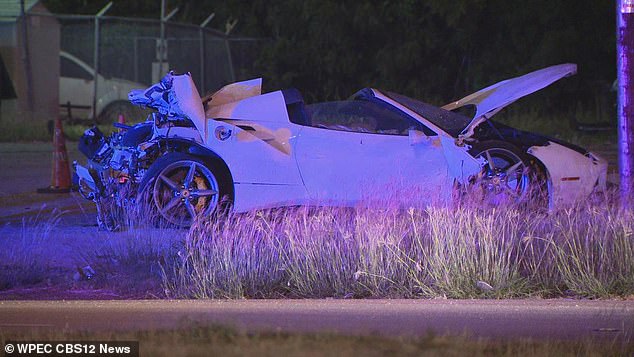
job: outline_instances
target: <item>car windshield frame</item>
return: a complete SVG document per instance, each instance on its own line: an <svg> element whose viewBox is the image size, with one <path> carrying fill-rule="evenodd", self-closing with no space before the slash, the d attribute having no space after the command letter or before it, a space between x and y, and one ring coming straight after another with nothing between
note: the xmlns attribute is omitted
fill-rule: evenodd
<svg viewBox="0 0 634 357"><path fill-rule="evenodd" d="M421 116L453 137L457 138L472 121L472 119L462 114L446 110L397 93L386 91L382 91L386 96Z"/></svg>

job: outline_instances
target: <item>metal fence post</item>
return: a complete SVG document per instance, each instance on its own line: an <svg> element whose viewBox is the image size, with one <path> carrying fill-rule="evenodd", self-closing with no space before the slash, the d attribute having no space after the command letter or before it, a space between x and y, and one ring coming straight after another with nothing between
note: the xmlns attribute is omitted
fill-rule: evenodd
<svg viewBox="0 0 634 357"><path fill-rule="evenodd" d="M161 2L160 19L160 38L158 55L159 65L159 77L160 79L162 73L161 73L163 65L163 58L165 30L165 16L166 4L166 0L162 0Z"/></svg>
<svg viewBox="0 0 634 357"><path fill-rule="evenodd" d="M229 37L227 36L224 41L227 53L227 56L229 67L231 82L235 82L236 80L232 58L231 49L229 43Z"/></svg>
<svg viewBox="0 0 634 357"><path fill-rule="evenodd" d="M92 113L93 119L96 124L97 121L97 111L96 107L97 103L98 78L99 68L99 61L100 29L100 19L110 8L113 4L112 1L105 6L95 15L94 22L94 54L93 65L94 69L93 80L93 92Z"/></svg>
<svg viewBox="0 0 634 357"><path fill-rule="evenodd" d="M168 56L167 53L165 35L165 28L166 22L174 16L178 12L179 8L177 7L169 13L170 14L165 15L166 7L166 0L162 0L161 3L160 35L159 52L159 78L162 78L163 65L164 57L166 61Z"/></svg>
<svg viewBox="0 0 634 357"><path fill-rule="evenodd" d="M199 42L200 60L200 82L199 87L200 85L201 94L205 95L204 94L206 90L206 86L205 81L206 77L205 56L206 52L205 43L205 34L204 29L211 20L215 17L215 13L211 13L199 26L199 38L200 44Z"/></svg>

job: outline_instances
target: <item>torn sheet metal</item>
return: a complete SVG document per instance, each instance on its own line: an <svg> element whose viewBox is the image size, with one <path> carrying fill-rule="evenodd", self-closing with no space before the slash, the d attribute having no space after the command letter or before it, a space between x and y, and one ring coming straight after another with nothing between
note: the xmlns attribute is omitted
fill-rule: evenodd
<svg viewBox="0 0 634 357"><path fill-rule="evenodd" d="M289 155L291 154L291 148L290 141L292 133L288 128L280 128L276 130L255 122L238 120L228 120L227 123L241 129L236 131L235 135L238 142L248 142L256 140L260 140L266 143L282 153Z"/></svg>
<svg viewBox="0 0 634 357"><path fill-rule="evenodd" d="M208 106L217 106L237 101L262 94L262 78L258 78L245 81L238 82L227 85L210 95L203 98L203 102Z"/></svg>
<svg viewBox="0 0 634 357"><path fill-rule="evenodd" d="M233 83L225 86L211 95L205 97L202 101L206 107L206 116L209 118L228 118L225 113L230 113L237 103L248 98L258 96L262 94L262 78Z"/></svg>
<svg viewBox="0 0 634 357"><path fill-rule="evenodd" d="M457 146L454 139L443 135L440 138L444 154L448 163L448 171L451 178L461 183L466 183L470 177L477 175L481 170L485 163L485 161L481 158L475 158L468 153L464 146L462 147Z"/></svg>
<svg viewBox="0 0 634 357"><path fill-rule="evenodd" d="M134 90L130 92L128 96L131 103L144 107L158 110L161 113L169 118L183 118L191 120L199 131L203 134L205 127L205 114L199 94L189 72L178 76L171 70L161 81L144 90Z"/></svg>
<svg viewBox="0 0 634 357"><path fill-rule="evenodd" d="M207 118L227 121L228 120L239 120L285 124L289 123L289 118L284 97L281 91L277 91L251 97L236 102L232 102L217 106L207 107L206 114Z"/></svg>

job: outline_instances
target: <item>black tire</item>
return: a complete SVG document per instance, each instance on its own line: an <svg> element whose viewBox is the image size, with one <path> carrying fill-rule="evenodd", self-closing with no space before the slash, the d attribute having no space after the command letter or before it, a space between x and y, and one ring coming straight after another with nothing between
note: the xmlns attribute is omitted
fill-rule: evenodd
<svg viewBox="0 0 634 357"><path fill-rule="evenodd" d="M198 216L208 216L223 210L227 203L227 197L230 197L230 186L226 179L226 174L219 165L210 164L197 157L177 152L165 154L156 160L150 167L143 178L139 186L137 202L148 204L149 212L152 216L156 216L161 221L179 227L189 227Z"/></svg>
<svg viewBox="0 0 634 357"><path fill-rule="evenodd" d="M468 192L469 199L487 206L494 206L534 202L535 195L538 190L537 178L528 156L512 144L501 141L487 141L474 144L470 151L475 158L483 158L486 162L481 172L470 180Z"/></svg>

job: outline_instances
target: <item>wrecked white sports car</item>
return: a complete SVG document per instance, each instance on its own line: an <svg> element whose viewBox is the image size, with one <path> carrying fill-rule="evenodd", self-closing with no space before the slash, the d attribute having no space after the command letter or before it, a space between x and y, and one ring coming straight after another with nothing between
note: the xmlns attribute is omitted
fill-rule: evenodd
<svg viewBox="0 0 634 357"><path fill-rule="evenodd" d="M441 108L398 94L371 88L362 89L347 100L306 105L295 88L261 94L261 79L230 84L201 100L190 76L168 74L160 83L143 91L130 92L130 101L159 110L146 121L106 140L96 129L87 130L79 146L89 159L88 167L76 165L81 191L99 205L99 223L109 229L116 229L116 223L103 212L104 200L114 199L116 203L145 196L163 219L177 225L188 226L197 215L206 215L226 205L239 212L262 208L295 205L322 205L353 206L365 201L391 199L406 205L448 204L458 196L477 192L487 204L545 199L550 208L569 204L606 187L607 162L596 155L576 146L492 122L488 119L514 101L576 72L576 64L561 64L500 82ZM458 113L458 109L469 106L476 110L472 117ZM118 189L125 183L127 190Z"/></svg>

